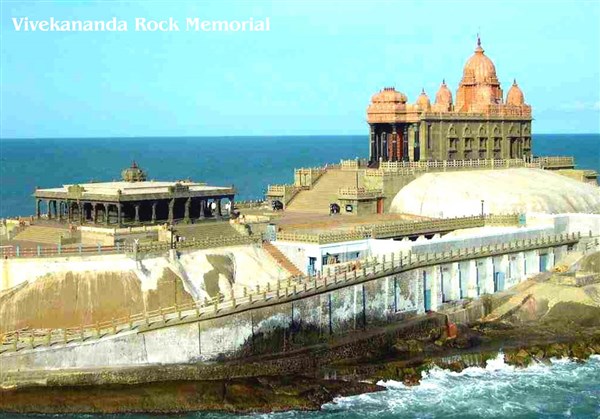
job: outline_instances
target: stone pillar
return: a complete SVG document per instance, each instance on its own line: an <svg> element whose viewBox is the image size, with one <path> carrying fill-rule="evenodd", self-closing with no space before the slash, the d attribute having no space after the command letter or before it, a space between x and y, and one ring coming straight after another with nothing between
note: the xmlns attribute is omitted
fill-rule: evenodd
<svg viewBox="0 0 600 419"><path fill-rule="evenodd" d="M121 226L123 221L122 216L122 209L123 211L122 205L121 203L117 203L117 222L118 226Z"/></svg>
<svg viewBox="0 0 600 419"><path fill-rule="evenodd" d="M375 129L373 125L370 125L370 143L369 162L377 160L376 156L375 135Z"/></svg>
<svg viewBox="0 0 600 419"><path fill-rule="evenodd" d="M431 310L436 311L440 306L442 302L442 291L441 287L442 283L441 267L440 265L436 265L432 267L430 274L431 274Z"/></svg>
<svg viewBox="0 0 600 419"><path fill-rule="evenodd" d="M72 222L73 213L72 202L68 201L66 202L67 208L67 216L68 222Z"/></svg>
<svg viewBox="0 0 600 419"><path fill-rule="evenodd" d="M139 211L140 205L139 203L135 203L134 207L135 209L135 217L134 219L135 223L139 223L140 219L139 218Z"/></svg>
<svg viewBox="0 0 600 419"><path fill-rule="evenodd" d="M104 208L104 221L105 225L109 225L109 204L107 203L105 203L103 204Z"/></svg>
<svg viewBox="0 0 600 419"><path fill-rule="evenodd" d="M185 202L184 221L186 223L190 223L190 214L191 198L187 198Z"/></svg>
<svg viewBox="0 0 600 419"><path fill-rule="evenodd" d="M41 202L42 200L36 198L35 210L36 218L39 219L40 219L41 215Z"/></svg>
<svg viewBox="0 0 600 419"><path fill-rule="evenodd" d="M477 298L480 292L478 284L477 261L475 260L469 260L463 265L464 269L463 270L461 266L461 274L464 282L466 280L467 289L467 293L463 297L472 298Z"/></svg>
<svg viewBox="0 0 600 419"><path fill-rule="evenodd" d="M92 213L91 211L92 219L93 223L96 224L97 222L98 211L97 206L98 204L94 202L90 205L92 205Z"/></svg>
<svg viewBox="0 0 600 419"><path fill-rule="evenodd" d="M63 220L63 201L61 200L62 201L58 201L57 216L59 222Z"/></svg>
<svg viewBox="0 0 600 419"><path fill-rule="evenodd" d="M234 210L234 195L232 195L228 197L230 205L229 207L229 211L228 215L231 216L233 214Z"/></svg>
<svg viewBox="0 0 600 419"><path fill-rule="evenodd" d="M205 199L201 199L200 202L200 207L199 220L203 220L205 217L206 204L206 200Z"/></svg>
<svg viewBox="0 0 600 419"><path fill-rule="evenodd" d="M408 161L414 161L415 141L415 126L411 125L408 131Z"/></svg>
<svg viewBox="0 0 600 419"><path fill-rule="evenodd" d="M78 201L79 221L79 225L83 225L84 221L84 203Z"/></svg>
<svg viewBox="0 0 600 419"><path fill-rule="evenodd" d="M220 197L216 199L216 206L215 217L217 218L221 218L222 214L221 209L221 201L222 197L221 199Z"/></svg>
<svg viewBox="0 0 600 419"><path fill-rule="evenodd" d="M389 160L393 161L397 161L398 160L397 151L397 125L393 123L392 128L392 154L389 158Z"/></svg>
<svg viewBox="0 0 600 419"><path fill-rule="evenodd" d="M173 197L169 202L169 210L168 219L169 223L173 223L174 215L174 210L175 200Z"/></svg>
<svg viewBox="0 0 600 419"><path fill-rule="evenodd" d="M47 219L50 220L52 218L51 213L51 200L46 200L47 204Z"/></svg>
<svg viewBox="0 0 600 419"><path fill-rule="evenodd" d="M156 221L156 208L158 203L156 201L152 203L152 223L155 223Z"/></svg>

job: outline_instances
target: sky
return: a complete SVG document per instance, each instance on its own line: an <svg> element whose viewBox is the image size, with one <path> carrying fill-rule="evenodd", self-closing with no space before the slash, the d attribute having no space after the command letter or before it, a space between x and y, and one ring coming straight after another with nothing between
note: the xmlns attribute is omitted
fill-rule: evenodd
<svg viewBox="0 0 600 419"><path fill-rule="evenodd" d="M515 77L534 113L533 133L600 133L600 1L366 1L352 0L228 1L13 1L1 0L0 138L91 137L367 134L366 108L372 95L383 87L394 86L414 102L423 87L432 100L443 78L455 94L465 61L473 54L478 31L487 55L494 61L505 94ZM31 20L107 20L113 17L128 22L127 32L16 32L12 19L25 17ZM269 18L270 30L262 32L186 32L184 22L189 17L210 20L257 20ZM135 18L181 21L179 32L135 32Z"/></svg>

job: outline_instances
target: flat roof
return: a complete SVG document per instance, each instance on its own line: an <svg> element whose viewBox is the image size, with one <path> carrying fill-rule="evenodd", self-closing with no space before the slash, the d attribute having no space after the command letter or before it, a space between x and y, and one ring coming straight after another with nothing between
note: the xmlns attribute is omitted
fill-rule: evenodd
<svg viewBox="0 0 600 419"><path fill-rule="evenodd" d="M76 184L66 184L61 187L53 188L42 188L35 191L34 196L38 197L42 197L82 199L90 198L103 199L120 197L121 200L129 200L137 198L145 199L160 198L171 196L213 196L225 194L230 195L234 194L233 188L229 186L209 186L204 183L200 183L185 181L144 181L134 182L116 181L114 182L100 182ZM74 187L77 191L68 191ZM176 188L174 192L171 188Z"/></svg>

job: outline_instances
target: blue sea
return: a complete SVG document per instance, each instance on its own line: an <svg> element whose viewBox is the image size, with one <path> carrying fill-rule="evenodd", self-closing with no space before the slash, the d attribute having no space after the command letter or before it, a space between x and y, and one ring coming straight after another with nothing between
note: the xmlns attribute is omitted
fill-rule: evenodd
<svg viewBox="0 0 600 419"><path fill-rule="evenodd" d="M471 367L459 373L438 369L434 369L425 374L420 385L409 388L395 381L381 382L387 389L381 392L336 399L317 412L292 412L250 415L233 415L218 413L194 413L171 416L179 418L202 419L258 418L271 419L325 419L452 418L462 419L477 418L600 418L600 357L596 356L583 363L566 360L553 360L550 365L537 364L521 370L504 364L502 354L495 359L490 361L485 368ZM158 415L14 415L6 414L3 418L38 419L74 417L80 419L141 419L163 417Z"/></svg>
<svg viewBox="0 0 600 419"><path fill-rule="evenodd" d="M262 198L268 184L293 182L293 169L335 163L342 159L364 158L368 156L368 140L366 135L353 136L216 137L156 138L17 139L0 139L0 218L21 215L31 215L34 211L34 203L31 195L36 187L56 187L64 184L119 179L121 170L135 160L148 174L150 179L165 180L190 179L216 185L235 185L240 200ZM539 134L533 137L534 155L574 155L579 167L600 171L600 134L565 135Z"/></svg>

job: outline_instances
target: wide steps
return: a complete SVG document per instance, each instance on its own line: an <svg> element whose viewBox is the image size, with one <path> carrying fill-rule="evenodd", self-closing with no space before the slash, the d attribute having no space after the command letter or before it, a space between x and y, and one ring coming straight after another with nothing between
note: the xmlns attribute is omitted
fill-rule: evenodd
<svg viewBox="0 0 600 419"><path fill-rule="evenodd" d="M213 239L235 237L242 237L242 234L239 232L227 222L211 222L201 223L203 222L197 224L185 226L177 226L175 230L175 234L186 237L186 240L194 238L196 240Z"/></svg>
<svg viewBox="0 0 600 419"><path fill-rule="evenodd" d="M338 197L338 190L341 188L357 187L357 173L354 171L344 171L337 169L330 169L323 174L310 190L302 190L290 201L286 207L286 211L295 212L305 212L327 214L329 213L329 205L335 202L339 202Z"/></svg>
<svg viewBox="0 0 600 419"><path fill-rule="evenodd" d="M49 244L58 245L60 242L60 237L68 235L68 230L59 228L39 226L33 225L18 233L13 239L16 241L22 241L43 244Z"/></svg>
<svg viewBox="0 0 600 419"><path fill-rule="evenodd" d="M284 254L272 244L268 242L263 242L263 249L284 269L292 276L302 276L304 275Z"/></svg>

